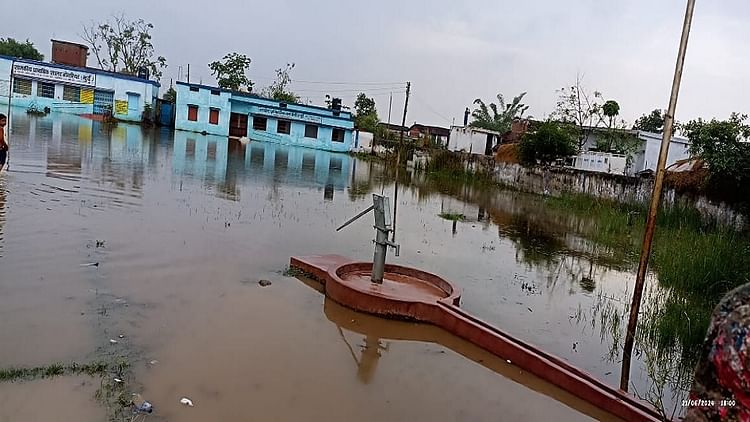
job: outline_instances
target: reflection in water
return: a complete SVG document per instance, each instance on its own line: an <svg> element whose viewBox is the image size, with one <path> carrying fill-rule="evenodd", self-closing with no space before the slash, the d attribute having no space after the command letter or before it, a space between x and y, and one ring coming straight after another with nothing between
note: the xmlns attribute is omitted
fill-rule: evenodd
<svg viewBox="0 0 750 422"><path fill-rule="evenodd" d="M323 198L332 202L335 190L343 191L348 185L348 178L352 164L352 158L348 155L268 143L254 142L244 146L238 141L215 135L202 135L176 130L174 137L172 168L174 174L203 180L207 185L216 187L221 197L233 200L239 200L241 192L240 187L245 180L251 179L261 182L270 182L271 186L288 185L304 187L324 186Z"/></svg>
<svg viewBox="0 0 750 422"><path fill-rule="evenodd" d="M381 351L388 351L388 345L381 343L380 339L369 336L365 336L363 345L361 345L361 354L359 359L340 326L337 326L340 335L350 352L358 368L357 373L357 379L367 385L372 379L376 370L378 361L381 356Z"/></svg>
<svg viewBox="0 0 750 422"><path fill-rule="evenodd" d="M373 380L379 361L388 350L392 342L405 341L415 341L439 344L490 370L541 393L561 401L569 406L598 420L612 420L611 416L602 412L591 405L576 398L568 393L514 367L503 360L471 344L464 341L441 329L430 325L389 320L352 311L326 298L324 304L324 312L327 318L335 324L345 345L357 366L357 379L366 385ZM361 337L363 342L359 359L344 331ZM303 283L318 290L317 282L300 276Z"/></svg>

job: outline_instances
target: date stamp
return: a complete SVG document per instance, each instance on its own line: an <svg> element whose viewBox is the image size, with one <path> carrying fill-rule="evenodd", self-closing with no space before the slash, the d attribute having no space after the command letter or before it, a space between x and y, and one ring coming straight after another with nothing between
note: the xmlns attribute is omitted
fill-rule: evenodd
<svg viewBox="0 0 750 422"><path fill-rule="evenodd" d="M733 399L725 399L727 398L719 400L707 399L686 399L682 400L682 406L685 407L735 407L737 402Z"/></svg>

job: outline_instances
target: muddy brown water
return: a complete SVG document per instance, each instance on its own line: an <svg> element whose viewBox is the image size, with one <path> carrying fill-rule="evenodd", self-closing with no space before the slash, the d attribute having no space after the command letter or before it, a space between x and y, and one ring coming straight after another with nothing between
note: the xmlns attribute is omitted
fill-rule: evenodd
<svg viewBox="0 0 750 422"><path fill-rule="evenodd" d="M68 114L33 117L14 111L11 132L11 171L0 176L0 363L2 367L43 365L60 361L89 361L110 353L128 355L134 368L129 383L158 409L153 417L168 420L490 420L606 419L598 410L433 327L386 321L354 313L326 300L310 280L284 276L290 255L335 253L371 260L373 231L371 215L337 233L334 228L370 204L370 192L393 194L393 180L381 166L345 155L252 142L245 146L225 138L123 125L112 128ZM399 188L396 241L402 245L400 258L389 253L389 262L425 269L455 282L463 291L462 307L505 330L567 360L616 386L619 373L617 360L608 357L612 339L575 317L578 309L593 307L598 295L624 298L633 279L630 272L596 263L586 257L586 241L545 229L545 220L528 219L539 203L518 194L493 195L491 200L437 190L415 181ZM15 419L7 406L17 384L2 384L0 392L0 421ZM49 381L33 381L22 387L41 398ZM439 213L459 211L468 217L458 224L440 218ZM634 369L634 382L647 382L641 364ZM180 397L192 399L196 407L181 406ZM260 287L259 279L271 280L271 286ZM580 283L583 274L594 284Z"/></svg>

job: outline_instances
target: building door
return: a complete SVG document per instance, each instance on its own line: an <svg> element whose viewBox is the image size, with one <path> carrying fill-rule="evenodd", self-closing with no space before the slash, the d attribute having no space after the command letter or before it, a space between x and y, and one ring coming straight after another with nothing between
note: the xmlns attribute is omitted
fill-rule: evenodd
<svg viewBox="0 0 750 422"><path fill-rule="evenodd" d="M248 136L248 114L231 113L230 117L229 136L244 137Z"/></svg>
<svg viewBox="0 0 750 422"><path fill-rule="evenodd" d="M128 94L127 92L128 100L128 109L129 113L135 113L139 110L140 100L140 94L136 93L129 92Z"/></svg>
<svg viewBox="0 0 750 422"><path fill-rule="evenodd" d="M113 93L114 92L108 91L95 90L94 92L93 113L99 115L112 114L114 98Z"/></svg>
<svg viewBox="0 0 750 422"><path fill-rule="evenodd" d="M492 153L493 142L494 136L493 134L487 134L486 136L486 140L485 155L491 155Z"/></svg>

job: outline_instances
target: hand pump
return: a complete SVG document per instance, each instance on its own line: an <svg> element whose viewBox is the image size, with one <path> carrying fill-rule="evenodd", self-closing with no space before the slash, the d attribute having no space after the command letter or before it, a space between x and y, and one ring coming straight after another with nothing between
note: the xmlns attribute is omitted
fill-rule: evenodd
<svg viewBox="0 0 750 422"><path fill-rule="evenodd" d="M388 240L388 233L393 231L388 197L376 194L373 194L373 204L369 207L352 218L336 229L337 232L371 211L374 211L376 235L372 270L371 279L372 283L382 284L387 250L389 246L395 248L395 256L399 256L400 249L400 245Z"/></svg>

